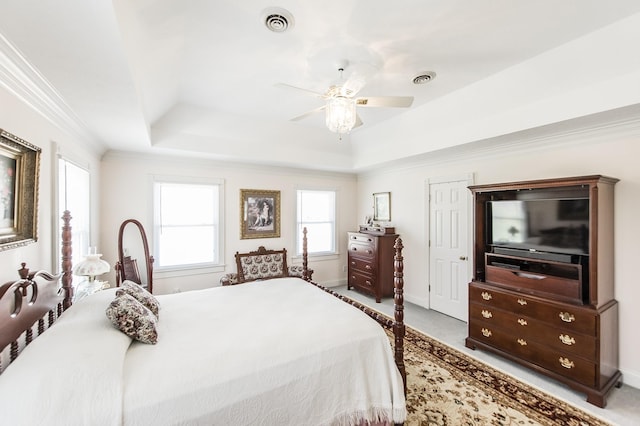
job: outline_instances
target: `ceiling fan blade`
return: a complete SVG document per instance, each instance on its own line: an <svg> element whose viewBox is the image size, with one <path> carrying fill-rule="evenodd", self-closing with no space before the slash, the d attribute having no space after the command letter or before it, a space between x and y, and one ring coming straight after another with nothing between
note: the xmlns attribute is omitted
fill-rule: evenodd
<svg viewBox="0 0 640 426"><path fill-rule="evenodd" d="M356 98L356 105L360 107L410 107L412 104L414 98L410 96L382 96L380 97L360 97Z"/></svg>
<svg viewBox="0 0 640 426"><path fill-rule="evenodd" d="M313 110L307 112L303 114L290 119L290 121L299 121L311 115L321 111L325 109L326 105L321 106Z"/></svg>
<svg viewBox="0 0 640 426"><path fill-rule="evenodd" d="M288 89L292 89L298 91L305 92L306 94L314 96L322 99L326 99L326 95L324 94L318 93L311 90L306 89L290 85L283 83L276 83L275 87L279 87Z"/></svg>

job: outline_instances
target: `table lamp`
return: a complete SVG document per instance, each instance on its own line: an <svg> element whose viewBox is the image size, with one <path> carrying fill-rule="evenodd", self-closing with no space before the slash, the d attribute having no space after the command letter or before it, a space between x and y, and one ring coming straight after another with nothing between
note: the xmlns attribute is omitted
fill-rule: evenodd
<svg viewBox="0 0 640 426"><path fill-rule="evenodd" d="M81 298L99 290L105 287L105 283L95 280L96 277L110 271L110 264L101 259L102 254L98 254L95 247L91 247L84 260L76 265L73 269L73 274L79 276L84 276L88 279L78 284L75 299Z"/></svg>

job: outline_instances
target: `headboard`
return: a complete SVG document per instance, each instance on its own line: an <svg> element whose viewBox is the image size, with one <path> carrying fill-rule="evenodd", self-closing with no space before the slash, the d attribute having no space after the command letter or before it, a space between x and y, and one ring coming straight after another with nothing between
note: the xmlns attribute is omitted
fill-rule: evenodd
<svg viewBox="0 0 640 426"><path fill-rule="evenodd" d="M41 334L72 304L73 290L71 286L71 238L70 215L66 210L63 219L64 225L62 231L62 272L58 276L45 271L30 272L24 262L18 272L19 280L8 282L0 286L0 373L19 355L20 351L34 339ZM62 286L58 285L62 278Z"/></svg>

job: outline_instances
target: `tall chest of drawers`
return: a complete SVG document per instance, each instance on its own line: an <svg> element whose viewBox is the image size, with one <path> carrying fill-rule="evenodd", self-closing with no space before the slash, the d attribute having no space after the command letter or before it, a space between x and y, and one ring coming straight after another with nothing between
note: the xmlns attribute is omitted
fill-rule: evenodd
<svg viewBox="0 0 640 426"><path fill-rule="evenodd" d="M377 303L381 302L382 297L392 297L394 293L393 268L394 245L397 234L376 235L358 232L348 232L348 272L347 283L348 289L355 289L375 297Z"/></svg>

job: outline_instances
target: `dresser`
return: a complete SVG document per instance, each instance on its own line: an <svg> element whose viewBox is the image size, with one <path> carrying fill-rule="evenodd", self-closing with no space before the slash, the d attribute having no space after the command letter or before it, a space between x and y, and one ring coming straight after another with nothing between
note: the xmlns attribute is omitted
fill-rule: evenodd
<svg viewBox="0 0 640 426"><path fill-rule="evenodd" d="M501 355L526 364L561 381L568 382L589 394L589 401L599 406L605 405L604 394L593 391L603 388L610 378L620 379L617 370L615 338L612 334L617 327L618 304L614 300L597 309L552 300L473 281L470 285L469 298L470 304L469 341L474 342L474 346L500 351Z"/></svg>
<svg viewBox="0 0 640 426"><path fill-rule="evenodd" d="M380 235L364 232L348 232L348 270L347 285L348 289L354 289L375 297L376 302L380 303L382 298L394 296L393 272L394 268L394 245L398 234L384 234Z"/></svg>

